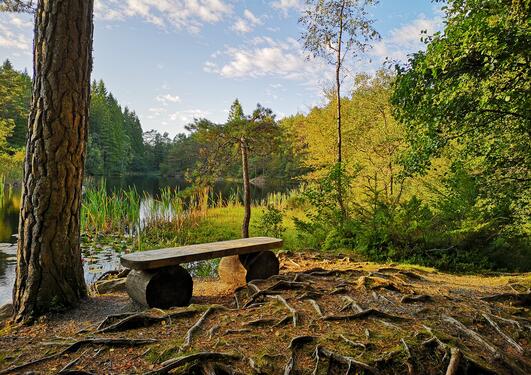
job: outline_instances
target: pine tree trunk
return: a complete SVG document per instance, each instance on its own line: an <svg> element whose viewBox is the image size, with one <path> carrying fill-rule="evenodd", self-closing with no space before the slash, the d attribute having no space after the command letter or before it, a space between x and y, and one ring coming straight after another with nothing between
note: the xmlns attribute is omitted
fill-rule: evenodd
<svg viewBox="0 0 531 375"><path fill-rule="evenodd" d="M244 202L244 217L242 227L242 238L249 238L249 227L251 215L251 199L250 186L248 164L248 146L246 140L242 137L240 141L240 145L242 157L242 172L243 176Z"/></svg>
<svg viewBox="0 0 531 375"><path fill-rule="evenodd" d="M93 0L39 0L35 20L33 99L28 128L21 211L20 214L16 280L13 295L15 321L26 323L53 309L76 305L86 294L80 247L80 213L90 92L90 75L92 64Z"/></svg>

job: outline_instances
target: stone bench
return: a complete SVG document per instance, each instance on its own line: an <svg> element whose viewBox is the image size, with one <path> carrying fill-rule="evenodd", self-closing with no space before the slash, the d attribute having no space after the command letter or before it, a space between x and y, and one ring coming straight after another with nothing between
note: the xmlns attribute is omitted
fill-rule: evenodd
<svg viewBox="0 0 531 375"><path fill-rule="evenodd" d="M179 265L190 262L224 257L232 267L232 271L225 269L223 273L238 272L238 268L245 271L245 280L264 279L277 274L279 270L279 261L271 250L282 246L282 240L268 237L254 237L244 239L192 245L175 248L171 248L139 252L123 255L121 259L121 265L132 270L127 277L126 283L127 291L131 298L143 305L150 307L167 308L175 306L187 306L191 300L193 288L193 280L187 270ZM224 278L220 269L220 277Z"/></svg>

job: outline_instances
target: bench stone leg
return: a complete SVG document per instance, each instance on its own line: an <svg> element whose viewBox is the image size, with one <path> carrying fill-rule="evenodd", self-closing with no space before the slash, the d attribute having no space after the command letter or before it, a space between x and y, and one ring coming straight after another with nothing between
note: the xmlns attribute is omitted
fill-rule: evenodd
<svg viewBox="0 0 531 375"><path fill-rule="evenodd" d="M240 261L238 255L221 258L218 268L218 274L222 282L231 286L237 287L238 286L242 286L246 284L246 280L245 277L247 272Z"/></svg>
<svg viewBox="0 0 531 375"><path fill-rule="evenodd" d="M247 283L253 280L266 279L274 275L279 275L279 261L275 254L271 251L260 251L262 252L243 255L239 255L240 261L247 271L245 277Z"/></svg>
<svg viewBox="0 0 531 375"><path fill-rule="evenodd" d="M144 306L160 308L164 309L176 306L188 306L192 297L193 285L193 281L188 271L179 266L174 266L151 270L144 270L146 271L133 270L127 275L126 285L129 296L134 300Z"/></svg>

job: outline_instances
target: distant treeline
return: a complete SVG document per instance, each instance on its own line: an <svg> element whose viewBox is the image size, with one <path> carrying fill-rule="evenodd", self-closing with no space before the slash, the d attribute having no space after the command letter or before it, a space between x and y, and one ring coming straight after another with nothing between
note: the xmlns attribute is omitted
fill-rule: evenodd
<svg viewBox="0 0 531 375"><path fill-rule="evenodd" d="M122 107L115 96L109 90L101 79L92 83L89 129L85 174L93 175L159 174L169 176L191 177L200 159L200 148L205 146L198 137L193 123L187 127L188 132L179 134L172 139L166 132L162 134L155 130L143 131L141 122L135 111L126 106ZM31 96L31 79L27 73L17 71L7 59L0 68L0 156L0 162L4 171L13 170L12 175L20 176L27 129L27 120ZM252 155L250 162L250 170L251 178L261 176L278 179L288 179L302 174L301 164L293 152L287 138L281 136L281 142L276 142L276 152L266 155ZM235 159L224 171L226 178L241 176L241 168ZM203 118L196 121L208 121Z"/></svg>

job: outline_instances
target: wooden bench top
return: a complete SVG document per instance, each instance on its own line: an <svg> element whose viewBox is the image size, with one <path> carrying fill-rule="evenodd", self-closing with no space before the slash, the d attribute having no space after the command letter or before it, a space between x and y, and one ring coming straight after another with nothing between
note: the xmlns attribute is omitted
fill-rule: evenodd
<svg viewBox="0 0 531 375"><path fill-rule="evenodd" d="M174 248L170 248L137 252L121 256L121 263L124 267L132 269L141 270L153 269L196 261L223 257L235 255L240 255L263 251L281 247L283 243L281 239L266 237L254 237L250 238L216 242L192 245Z"/></svg>

